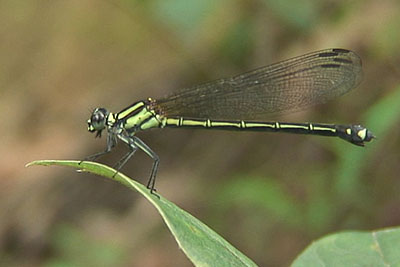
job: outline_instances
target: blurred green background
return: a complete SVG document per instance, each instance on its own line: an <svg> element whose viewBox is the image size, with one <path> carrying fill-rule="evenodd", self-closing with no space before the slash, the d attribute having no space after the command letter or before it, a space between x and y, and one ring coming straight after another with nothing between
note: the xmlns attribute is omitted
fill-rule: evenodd
<svg viewBox="0 0 400 267"><path fill-rule="evenodd" d="M163 96L176 89L227 76L319 49L338 47L354 50L363 59L364 81L354 91L325 105L313 107L303 112L269 118L293 122L360 123L374 132L378 139L363 148L332 138L279 134L189 130L153 130L138 135L162 157L156 186L159 192L203 221L261 266L287 266L312 241L326 234L343 230L367 230L400 225L400 52L400 2L396 0L331 0L327 1L265 0L147 0L68 0L28 0L24 1L0 0L0 115L1 119L0 178L0 266L191 266L153 207L140 196L117 183L64 168L24 167L26 163L38 159L79 159L105 148L105 138L98 140L86 131L86 122L93 107L104 106L115 112L140 99ZM153 162L139 151L122 171L145 184ZM114 153L100 160L112 166L127 150L121 145Z"/></svg>

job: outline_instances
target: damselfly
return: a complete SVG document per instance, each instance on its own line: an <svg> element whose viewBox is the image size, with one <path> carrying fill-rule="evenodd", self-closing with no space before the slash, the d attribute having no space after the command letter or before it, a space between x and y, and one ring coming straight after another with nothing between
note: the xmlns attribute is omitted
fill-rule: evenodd
<svg viewBox="0 0 400 267"><path fill-rule="evenodd" d="M117 113L112 113L104 108L95 108L88 122L88 132L96 132L96 137L100 137L103 130L107 129L107 146L105 150L85 159L93 160L111 151L119 139L128 145L130 151L116 164L116 171L120 170L139 148L154 160L147 187L152 193L155 189L155 180L160 158L152 149L136 136L136 133L153 128L185 128L251 131L280 132L338 137L358 146L364 146L364 142L370 142L374 137L371 131L359 125L343 125L312 123L293 123L257 121L268 115L303 109L307 106L322 103L345 93L358 85L362 76L361 59L353 52L348 50L335 48L310 53L267 66L229 78L222 79L177 91L167 97L158 100L150 98L146 100L136 102Z"/></svg>

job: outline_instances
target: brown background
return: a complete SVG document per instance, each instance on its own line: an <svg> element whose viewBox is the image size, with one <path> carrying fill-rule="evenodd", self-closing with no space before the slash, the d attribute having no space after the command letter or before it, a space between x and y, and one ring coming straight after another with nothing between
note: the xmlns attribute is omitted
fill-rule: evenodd
<svg viewBox="0 0 400 267"><path fill-rule="evenodd" d="M24 167L30 161L40 159L81 159L104 148L106 139L96 140L86 130L86 122L93 107L104 106L116 112L135 101L149 97L160 97L176 89L234 74L318 49L338 47L352 49L363 58L364 80L358 88L340 99L296 113L270 119L335 123L361 123L373 131L379 138L362 149L337 139L279 134L244 133L180 130L154 130L138 135L161 156L157 188L162 194L207 224L261 266L287 266L312 240L340 230L371 230L400 224L399 134L400 92L400 4L398 0L264 1L163 0L137 1L54 0L28 1L1 0L0 5L0 116L1 120L0 159L0 266L31 266L65 264L62 266L191 266L153 207L138 194L106 179L64 168ZM153 162L142 153L138 153L122 171L145 184ZM102 158L102 162L113 165L127 150L120 146L112 155Z"/></svg>

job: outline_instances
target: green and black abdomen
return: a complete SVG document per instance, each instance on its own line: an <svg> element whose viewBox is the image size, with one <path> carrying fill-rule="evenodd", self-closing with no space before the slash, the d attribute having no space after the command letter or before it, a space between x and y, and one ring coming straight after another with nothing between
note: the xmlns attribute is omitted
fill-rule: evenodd
<svg viewBox="0 0 400 267"><path fill-rule="evenodd" d="M220 130L243 131L274 132L281 132L299 134L306 134L326 136L336 136L341 138L356 145L363 146L364 142L368 142L374 138L373 134L367 129L359 125L342 125L324 124L302 123L265 122L245 121L242 120L238 121L212 120L208 119L195 119L179 117L180 118L164 118L162 125L162 127L175 128L184 128L203 129Z"/></svg>

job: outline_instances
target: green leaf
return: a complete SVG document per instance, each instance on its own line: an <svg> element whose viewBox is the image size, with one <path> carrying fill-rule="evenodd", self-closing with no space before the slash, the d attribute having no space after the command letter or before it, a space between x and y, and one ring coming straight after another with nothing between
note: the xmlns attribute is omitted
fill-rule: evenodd
<svg viewBox="0 0 400 267"><path fill-rule="evenodd" d="M257 265L207 226L188 213L181 209L171 202L161 196L158 197L150 193L148 189L141 184L120 173L115 174L115 170L107 166L98 163L85 161L80 164L80 161L54 160L41 160L29 163L27 166L36 165L45 165L43 166L54 165L67 166L77 168L83 171L92 173L112 179L132 189L136 190L144 196L157 209L181 248L194 265L199 266L215 266L217 262L217 266L255 266Z"/></svg>
<svg viewBox="0 0 400 267"><path fill-rule="evenodd" d="M345 232L327 236L313 243L294 261L292 266L296 267L311 266L350 266L354 267L361 266L372 266L376 267L383 266L399 266L400 262L400 228L393 228L379 231L365 232Z"/></svg>

